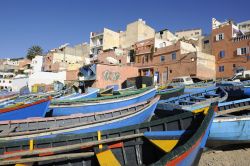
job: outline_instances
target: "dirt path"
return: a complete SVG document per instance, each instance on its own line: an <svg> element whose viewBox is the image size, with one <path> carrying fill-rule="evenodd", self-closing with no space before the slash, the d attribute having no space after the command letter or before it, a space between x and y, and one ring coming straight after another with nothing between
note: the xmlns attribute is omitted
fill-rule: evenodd
<svg viewBox="0 0 250 166"><path fill-rule="evenodd" d="M228 150L225 151L221 150L211 150L203 153L199 163L199 166L249 166L250 164L250 148L244 148L246 149Z"/></svg>

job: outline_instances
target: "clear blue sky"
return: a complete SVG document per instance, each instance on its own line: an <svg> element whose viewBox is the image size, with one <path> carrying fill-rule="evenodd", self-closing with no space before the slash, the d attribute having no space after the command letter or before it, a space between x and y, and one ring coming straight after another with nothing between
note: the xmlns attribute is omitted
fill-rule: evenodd
<svg viewBox="0 0 250 166"><path fill-rule="evenodd" d="M196 28L202 28L205 33L210 33L211 29L211 18L214 17L222 21L229 18L233 19L237 22L245 21L250 19L250 0L225 0L221 1L217 0L116 0L37 0L0 0L0 58L12 57L12 58L25 56L28 48L33 45L40 45L46 51L65 43L76 44L84 42L89 42L89 33L92 31L100 31L104 26L113 30L125 30L126 24L134 21L140 18L146 19L147 24L156 29L157 31L166 28L175 31L183 29Z"/></svg>

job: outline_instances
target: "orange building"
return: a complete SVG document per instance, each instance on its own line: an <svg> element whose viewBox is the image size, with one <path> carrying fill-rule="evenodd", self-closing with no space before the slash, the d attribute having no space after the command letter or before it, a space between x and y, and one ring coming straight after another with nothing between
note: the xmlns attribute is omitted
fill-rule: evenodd
<svg viewBox="0 0 250 166"><path fill-rule="evenodd" d="M239 26L232 21L220 22L213 18L212 23L212 54L215 55L216 59L216 77L219 78L227 78L231 77L237 72L244 70L250 70L250 56L249 52L250 42L250 32L245 31L243 32L240 28L240 26Z"/></svg>

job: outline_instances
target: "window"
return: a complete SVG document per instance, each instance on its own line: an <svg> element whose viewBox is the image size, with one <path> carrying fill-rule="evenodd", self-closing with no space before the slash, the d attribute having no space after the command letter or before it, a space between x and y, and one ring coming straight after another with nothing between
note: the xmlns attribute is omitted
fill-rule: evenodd
<svg viewBox="0 0 250 166"><path fill-rule="evenodd" d="M233 64L234 69L236 66L236 64Z"/></svg>
<svg viewBox="0 0 250 166"><path fill-rule="evenodd" d="M8 82L11 83L11 81Z"/></svg>
<svg viewBox="0 0 250 166"><path fill-rule="evenodd" d="M160 61L163 62L165 61L165 56L163 55L160 56Z"/></svg>
<svg viewBox="0 0 250 166"><path fill-rule="evenodd" d="M219 41L224 39L224 33L220 33L222 34L217 34L216 37L216 41Z"/></svg>
<svg viewBox="0 0 250 166"><path fill-rule="evenodd" d="M145 62L148 62L149 58L149 55L145 55Z"/></svg>
<svg viewBox="0 0 250 166"><path fill-rule="evenodd" d="M225 51L223 50L219 52L219 56L220 58L224 58L225 56Z"/></svg>
<svg viewBox="0 0 250 166"><path fill-rule="evenodd" d="M172 73L172 70L170 70L170 73Z"/></svg>
<svg viewBox="0 0 250 166"><path fill-rule="evenodd" d="M249 53L249 47L245 47L241 48L237 48L237 55L245 55Z"/></svg>
<svg viewBox="0 0 250 166"><path fill-rule="evenodd" d="M5 83L5 80L3 80L3 83Z"/></svg>
<svg viewBox="0 0 250 166"><path fill-rule="evenodd" d="M219 66L219 72L224 72L224 66Z"/></svg>
<svg viewBox="0 0 250 166"><path fill-rule="evenodd" d="M209 40L206 40L202 43L206 44L209 44Z"/></svg>
<svg viewBox="0 0 250 166"><path fill-rule="evenodd" d="M199 35L199 32L195 32L195 35Z"/></svg>
<svg viewBox="0 0 250 166"><path fill-rule="evenodd" d="M141 63L141 61L140 56L137 56L137 63Z"/></svg>
<svg viewBox="0 0 250 166"><path fill-rule="evenodd" d="M176 53L175 52L171 54L172 56L172 60L176 60Z"/></svg>

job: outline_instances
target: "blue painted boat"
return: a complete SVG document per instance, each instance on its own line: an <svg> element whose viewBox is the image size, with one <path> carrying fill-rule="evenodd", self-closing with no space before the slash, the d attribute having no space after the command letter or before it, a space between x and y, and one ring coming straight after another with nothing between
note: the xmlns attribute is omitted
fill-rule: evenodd
<svg viewBox="0 0 250 166"><path fill-rule="evenodd" d="M137 103L126 107L113 110L106 111L98 113L82 114L77 114L69 116L42 118L19 120L11 121L0 121L0 140L14 140L35 138L41 137L45 138L50 137L54 137L59 134L75 134L91 132L100 130L104 130L117 128L141 123L146 121L150 119L156 107L158 101L160 97L158 96L148 101ZM16 130L8 130L14 128Z"/></svg>
<svg viewBox="0 0 250 166"><path fill-rule="evenodd" d="M88 133L89 134L60 135L53 138L39 139L35 139L33 146L37 148L31 151L26 147L29 147L29 141L25 140L21 141L10 141L0 142L0 154L1 164L5 164L7 162L10 164L23 163L27 163L29 158L35 162L40 160L39 165L59 165L57 164L82 165L90 166L93 165L131 165L135 166L144 165L167 165L171 166L175 165L186 166L197 165L206 142L214 115L214 105L207 111L194 114L190 112L186 112L182 114L166 118L162 118L157 120L136 125L120 128ZM66 158L59 155L63 153L68 153ZM12 160L17 158L15 157L21 158L18 160Z"/></svg>
<svg viewBox="0 0 250 166"><path fill-rule="evenodd" d="M208 89L214 88L215 86L215 84L211 82L207 82L209 83L196 83L188 85L185 85L185 89L184 93L196 93L204 91Z"/></svg>
<svg viewBox="0 0 250 166"><path fill-rule="evenodd" d="M87 98L96 98L97 96L98 91L99 93L99 89L97 88L88 88L86 93L75 93L65 96L63 96L59 98L55 99L56 100L62 100L60 101L67 100L75 100Z"/></svg>
<svg viewBox="0 0 250 166"><path fill-rule="evenodd" d="M157 89L157 94L158 94L162 97L159 99L164 100L168 99L172 97L176 97L182 95L183 95L185 87L183 86L174 87L170 86L165 86L167 87L161 87Z"/></svg>
<svg viewBox="0 0 250 166"><path fill-rule="evenodd" d="M70 101L65 101L61 102L61 101L52 102L50 108L53 109L52 115L55 116L63 116L78 113L84 113L99 112L108 110L113 109L115 109L123 107L134 104L136 103L145 101L155 96L156 92L156 88L145 88L135 91L126 93L119 95L101 97L93 99L85 99Z"/></svg>
<svg viewBox="0 0 250 166"><path fill-rule="evenodd" d="M228 94L228 100L236 100L244 98L244 87L243 83L239 82L227 81L222 81L217 83L216 82L216 87L219 87L224 89Z"/></svg>
<svg viewBox="0 0 250 166"><path fill-rule="evenodd" d="M222 146L232 144L246 143L250 143L250 98L246 98L248 99L237 100L223 103L219 103L219 107L218 108L219 112L217 112L216 116L217 116L213 121L212 126L210 132L208 143L207 145L211 147L218 146Z"/></svg>
<svg viewBox="0 0 250 166"><path fill-rule="evenodd" d="M48 107L50 103L51 98L49 96L48 98L42 99L37 100L23 103L19 103L7 105L0 109L0 121L5 120L12 120L23 119L33 117L44 117L47 111Z"/></svg>
<svg viewBox="0 0 250 166"><path fill-rule="evenodd" d="M190 94L186 94L181 96L159 101L156 109L158 110L155 112L162 114L166 114L165 117L168 113L170 115L175 114L177 110L182 109L188 111L192 111L203 108L204 107L208 107L211 103L216 102L223 102L227 100L228 95L226 91L224 89L215 87L211 87L210 89L200 92L198 92Z"/></svg>
<svg viewBox="0 0 250 166"><path fill-rule="evenodd" d="M250 97L250 86L244 86L244 95Z"/></svg>

